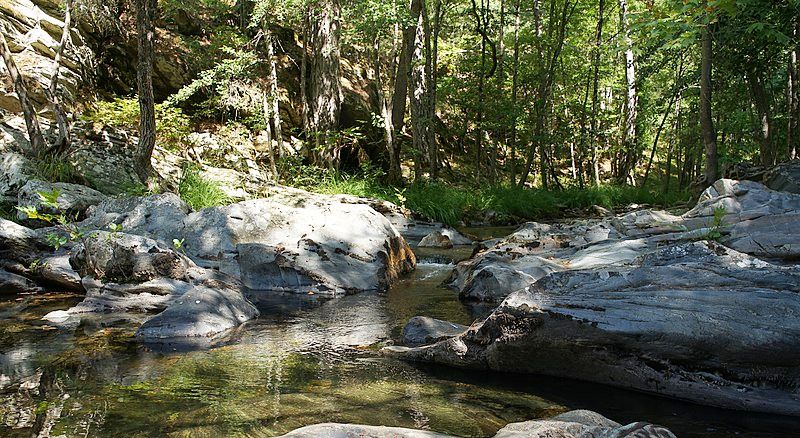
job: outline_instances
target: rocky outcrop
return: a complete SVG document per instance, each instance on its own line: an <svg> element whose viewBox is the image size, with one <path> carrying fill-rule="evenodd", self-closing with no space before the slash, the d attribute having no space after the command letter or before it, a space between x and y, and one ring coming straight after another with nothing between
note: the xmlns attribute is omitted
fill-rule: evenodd
<svg viewBox="0 0 800 438"><path fill-rule="evenodd" d="M497 432L494 438L621 438L625 437L636 438L675 438L675 435L666 428L648 423L638 422L624 426L606 418L595 412L583 410L577 410L564 413L548 419L509 424ZM284 438L409 438L455 438L448 435L444 435L429 431L393 427L330 423L324 423L297 429L280 437Z"/></svg>
<svg viewBox="0 0 800 438"><path fill-rule="evenodd" d="M15 203L17 199L17 193L25 184L28 180L32 178L35 172L33 165L26 157L21 154L14 152L5 152L0 154L0 202L5 203ZM0 147L0 151L4 150Z"/></svg>
<svg viewBox="0 0 800 438"><path fill-rule="evenodd" d="M466 331L468 327L450 322L423 316L415 316L409 320L403 330L403 344L407 346L415 346L426 345L458 335Z"/></svg>
<svg viewBox="0 0 800 438"><path fill-rule="evenodd" d="M797 266L778 266L728 248L715 242L702 241L669 245L636 258L634 262L619 266L609 265L554 273L511 295L485 320L472 325L466 333L430 346L408 349L390 346L387 352L412 360L436 362L461 367L562 376L640 390L714 406L800 416L800 271Z"/></svg>
<svg viewBox="0 0 800 438"><path fill-rule="evenodd" d="M102 229L113 223L120 224L127 233L147 236L164 243L179 241L189 257L200 266L216 269L241 280L249 289L333 295L386 288L399 275L414 268L415 258L405 241L384 217L366 205L342 203L326 197L308 194L280 202L272 198L253 200L189 213L185 204L175 195L166 194L147 197L107 201L92 209L82 226L93 229Z"/></svg>
<svg viewBox="0 0 800 438"><path fill-rule="evenodd" d="M149 342L188 337L209 337L230 329L258 316L258 310L244 297L242 285L232 278L198 267L188 258L145 237L120 233L96 232L83 243L83 248L76 254L72 261L77 270L87 275L83 280L83 285L86 290L86 299L68 311L69 315L91 312L113 312L132 311L158 313L138 328L137 337Z"/></svg>
<svg viewBox="0 0 800 438"><path fill-rule="evenodd" d="M44 0L11 0L0 2L0 24L15 61L28 85L28 97L39 107L44 107L47 102L44 90L49 87L55 53L58 49L64 25L58 3ZM90 82L93 69L94 56L85 43L85 39L80 29L73 28L71 34L72 43L67 46L63 54L59 80L67 102L74 101L82 84ZM16 94L8 81L0 87L0 109L10 112L17 112L21 111ZM0 71L5 76L5 65L0 62Z"/></svg>
<svg viewBox="0 0 800 438"><path fill-rule="evenodd" d="M608 222L579 221L574 223L553 224L527 223L505 238L491 243L471 259L459 263L448 281L449 285L457 290L462 299L484 301L500 301L513 291L521 289L549 274L593 263L607 263L612 260L620 261L633 259L637 254L622 244L611 246L606 244L619 238L619 234Z"/></svg>
<svg viewBox="0 0 800 438"><path fill-rule="evenodd" d="M23 276L8 272L0 268L0 295L11 294L9 295L24 293L33 293L40 292L41 288L37 286L34 282Z"/></svg>
<svg viewBox="0 0 800 438"><path fill-rule="evenodd" d="M82 185L66 183L52 183L39 180L29 180L18 192L17 205L35 207L39 213L58 214L63 213L69 218L82 219L85 215L86 210L90 207L98 204L104 200L106 196L95 190ZM57 203L57 209L43 205L40 193L51 193L58 192ZM20 211L17 215L19 220L29 219L26 214Z"/></svg>

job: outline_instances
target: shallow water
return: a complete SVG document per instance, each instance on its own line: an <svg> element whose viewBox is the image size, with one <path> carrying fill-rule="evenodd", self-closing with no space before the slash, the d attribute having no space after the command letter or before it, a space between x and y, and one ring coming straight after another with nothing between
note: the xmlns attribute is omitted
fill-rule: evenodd
<svg viewBox="0 0 800 438"><path fill-rule="evenodd" d="M667 425L680 436L790 437L800 424L794 419L732 412L700 407L613 388L554 378L471 372L428 366L416 366L380 356L376 350L397 338L409 317L421 314L468 324L488 310L460 304L455 293L440 286L453 267L446 263L470 255L469 247L448 251L434 250L420 251L418 270L397 283L386 293L367 293L328 301L305 296L282 296L258 301L263 315L210 348L188 351L178 345L141 347L131 339L137 316L119 315L119 319L84 319L77 327L57 329L40 320L48 311L67 308L80 300L79 296L55 295L0 302L0 371L6 383L30 374L42 366L52 371L55 384L44 407L62 406L60 417L52 424L51 435L106 437L125 436L274 436L308 424L331 421L424 428L461 436L489 436L509 422L549 416L570 409L589 408L621 422L644 420ZM0 427L0 436L28 436L30 431ZM4 422L10 414L10 406L3 406Z"/></svg>

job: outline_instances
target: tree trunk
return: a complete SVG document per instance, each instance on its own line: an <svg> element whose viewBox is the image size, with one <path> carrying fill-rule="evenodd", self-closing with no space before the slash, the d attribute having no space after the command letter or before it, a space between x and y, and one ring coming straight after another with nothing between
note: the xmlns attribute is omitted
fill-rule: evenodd
<svg viewBox="0 0 800 438"><path fill-rule="evenodd" d="M618 175L619 182L625 182L635 167L639 157L639 145L637 129L638 109L638 100L636 80L636 71L632 40L630 36L628 21L628 7L627 0L619 0L620 16L620 29L624 39L625 47L624 57L625 65L626 96L624 108L624 126L622 142L624 158L621 164Z"/></svg>
<svg viewBox="0 0 800 438"><path fill-rule="evenodd" d="M427 132L428 152L429 178L434 181L437 177L439 161L438 156L438 145L436 137L435 126L433 122L436 114L435 93L435 81L434 74L436 59L433 47L437 42L432 43L431 39L438 39L438 16L441 5L441 0L437 0L434 9L434 20L437 20L432 27L428 13L427 8L423 7L424 23L425 61L427 90L424 100L428 107L426 111L428 116L426 126ZM435 32L435 36L431 35Z"/></svg>
<svg viewBox="0 0 800 438"><path fill-rule="evenodd" d="M682 93L679 92L675 104L675 109L674 118L670 140L668 147L664 183L664 193L668 193L670 189L672 164L671 165L675 144L679 134L681 125L680 123L681 111L681 101Z"/></svg>
<svg viewBox="0 0 800 438"><path fill-rule="evenodd" d="M277 170L275 154L272 141L273 139L271 127L269 122L270 118L270 99L266 92L262 97L262 104L263 116L266 122L265 129L268 157L271 174L273 181L277 182L279 179L278 171Z"/></svg>
<svg viewBox="0 0 800 438"><path fill-rule="evenodd" d="M415 179L419 179L422 175L422 161L432 146L429 138L431 117L428 113L430 107L427 101L428 89L425 54L426 24L426 15L423 0L411 0L411 17L416 22L411 64L412 62L411 93L410 97L411 103L411 115L412 137L415 160Z"/></svg>
<svg viewBox="0 0 800 438"><path fill-rule="evenodd" d="M45 153L47 146L43 136L36 111L34 107L27 96L27 89L23 79L15 63L11 52L6 41L4 32L0 32L0 51L16 93L22 110L30 143L30 150L23 150L26 154L34 156L41 156Z"/></svg>
<svg viewBox="0 0 800 438"><path fill-rule="evenodd" d="M598 124L599 88L599 73L601 54L605 1L599 0L598 15L593 56L592 102L590 126L590 135L592 170L592 177L596 187L600 184L598 144L597 133Z"/></svg>
<svg viewBox="0 0 800 438"><path fill-rule="evenodd" d="M403 28L401 49L398 55L395 77L394 90L392 98L392 121L395 131L395 140L403 129L409 85L411 74L411 59L414 48L414 41L416 26L412 25L408 25Z"/></svg>
<svg viewBox="0 0 800 438"><path fill-rule="evenodd" d="M64 110L60 102L58 95L58 87L60 70L62 57L66 46L71 40L70 34L71 30L71 22L72 0L66 0L65 5L64 25L59 46L55 54L54 59L53 71L51 77L50 87L47 91L48 98L50 105L55 117L58 130L58 136L51 148L52 153L58 156L64 153L69 148L70 142L70 127Z"/></svg>
<svg viewBox="0 0 800 438"><path fill-rule="evenodd" d="M794 17L793 34L795 44L790 53L788 67L788 80L787 95L789 106L789 111L787 135L787 157L791 160L797 158L799 138L800 138L800 93L798 77L800 73L800 65L798 65L798 52L800 52L800 18Z"/></svg>
<svg viewBox="0 0 800 438"><path fill-rule="evenodd" d="M376 86L378 102L384 130L384 139L389 159L389 170L387 176L388 184L400 184L402 177L400 162L399 149L394 138L394 130L389 102L384 92L384 86L381 73L380 42L380 36L376 35L374 39L374 65Z"/></svg>
<svg viewBox="0 0 800 438"><path fill-rule="evenodd" d="M758 114L759 124L759 136L758 138L760 159L763 166L769 166L775 164L776 159L774 149L772 143L772 122L769 99L763 80L757 72L753 71L747 77L751 92L754 105Z"/></svg>
<svg viewBox="0 0 800 438"><path fill-rule="evenodd" d="M679 87L679 82L683 72L683 59L681 59L679 67L676 73L674 85L674 91L672 96L663 115L660 123L656 131L655 137L647 164L641 186L646 186L656 152L660 137L673 103L679 102L679 97L682 91Z"/></svg>
<svg viewBox="0 0 800 438"><path fill-rule="evenodd" d="M307 141L311 133L312 129L310 117L310 111L308 99L308 85L307 81L308 71L308 54L310 43L309 20L310 10L307 6L303 12L303 50L301 58L300 75L300 85L301 113L305 134Z"/></svg>
<svg viewBox="0 0 800 438"><path fill-rule="evenodd" d="M519 32L521 23L520 14L521 0L517 0L515 7L514 47L513 54L512 93L511 91L512 104L510 146L510 178L511 184L516 184L516 151L517 147L518 91L519 57Z"/></svg>
<svg viewBox="0 0 800 438"><path fill-rule="evenodd" d="M548 34L552 35L556 28L558 33L555 37L555 45L549 57L540 79L537 98L535 104L536 119L534 141L529 149L525 167L518 183L519 187L524 187L533 165L537 148L540 152L542 165L543 185L549 176L546 168L548 160L544 145L549 143L544 139L547 113L549 106L549 99L555 74L555 70L564 45L567 26L578 2L565 0L559 17L555 17L554 7L551 3L551 17ZM534 4L534 12L539 15L536 11L538 7L538 0ZM538 22L535 27L540 28Z"/></svg>
<svg viewBox="0 0 800 438"><path fill-rule="evenodd" d="M330 168L338 168L338 152L331 149L331 133L338 128L341 109L342 94L340 76L340 27L341 7L340 0L321 0L314 9L314 17L311 29L313 44L313 55L311 61L311 98L310 102L311 116L316 148L322 159L326 161Z"/></svg>
<svg viewBox="0 0 800 438"><path fill-rule="evenodd" d="M155 145L156 135L156 123L152 82L153 66L153 41L155 37L154 27L152 22L156 12L156 0L136 0L138 43L138 57L137 82L139 93L140 120L139 127L139 139L136 157L136 171L140 179L146 183L152 174L151 156Z"/></svg>
<svg viewBox="0 0 800 438"><path fill-rule="evenodd" d="M705 184L713 184L717 178L717 154L716 133L713 122L711 105L712 93L712 85L711 80L713 49L713 43L709 27L707 25L702 27L701 32L701 54L700 107L699 112L702 135L705 154Z"/></svg>
<svg viewBox="0 0 800 438"><path fill-rule="evenodd" d="M270 61L270 86L272 121L274 128L274 136L276 141L277 147L275 151L278 158L282 156L283 148L283 141L282 128L279 105L280 99L278 88L277 63L274 51L275 37L267 29L267 56ZM269 119L265 121L269 124ZM279 177L276 174L276 179Z"/></svg>

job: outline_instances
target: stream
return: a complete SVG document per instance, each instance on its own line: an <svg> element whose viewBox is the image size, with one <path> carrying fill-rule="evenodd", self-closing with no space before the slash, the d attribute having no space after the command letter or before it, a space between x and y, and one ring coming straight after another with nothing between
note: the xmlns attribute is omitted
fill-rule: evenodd
<svg viewBox="0 0 800 438"><path fill-rule="evenodd" d="M48 423L51 435L102 437L275 436L305 425L323 422L343 422L420 428L466 437L490 436L507 423L551 416L572 409L591 409L622 423L644 420L667 426L680 437L786 437L797 431L796 419L719 410L589 383L547 377L466 371L439 367L414 365L381 356L378 348L399 339L406 320L418 314L468 324L492 309L462 304L454 292L441 286L456 261L470 256L471 247L449 250L418 250L419 268L385 293L364 293L331 300L294 295L255 302L263 315L214 345L189 349L181 345L141 346L131 338L140 316L119 314L119 319L86 317L72 327L53 327L40 318L48 312L70 307L81 300L81 296L52 293L0 301L0 388L44 368L52 371L54 382L45 402L39 402L37 410L56 407L61 415ZM30 436L30 430L10 428L21 409L5 402L0 437Z"/></svg>

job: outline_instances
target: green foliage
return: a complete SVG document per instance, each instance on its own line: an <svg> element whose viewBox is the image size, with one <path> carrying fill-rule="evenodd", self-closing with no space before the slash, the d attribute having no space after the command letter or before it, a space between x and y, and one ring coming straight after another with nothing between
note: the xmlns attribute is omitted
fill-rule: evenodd
<svg viewBox="0 0 800 438"><path fill-rule="evenodd" d="M179 184L178 191L181 198L194 210L199 210L204 208L228 204L232 201L228 195L221 189L219 183L202 177L199 170L196 167L190 166L185 167Z"/></svg>
<svg viewBox="0 0 800 438"><path fill-rule="evenodd" d="M721 238L726 227L726 224L724 223L724 219L727 214L726 207L721 205L715 208L713 214L713 221L708 231L704 237L705 240L710 240L717 241Z"/></svg>
<svg viewBox="0 0 800 438"><path fill-rule="evenodd" d="M56 182L77 183L81 182L81 177L77 170L70 162L61 157L56 157L52 155L45 155L34 160L33 163L36 176L43 181Z"/></svg>
<svg viewBox="0 0 800 438"><path fill-rule="evenodd" d="M138 129L140 113L138 100L135 96L127 98L118 97L110 101L99 101L88 111L81 115L84 119L93 123L132 131ZM192 124L190 118L179 108L166 101L165 103L155 105L156 119L156 129L157 141L167 149L180 150L186 145L187 137L192 131Z"/></svg>

